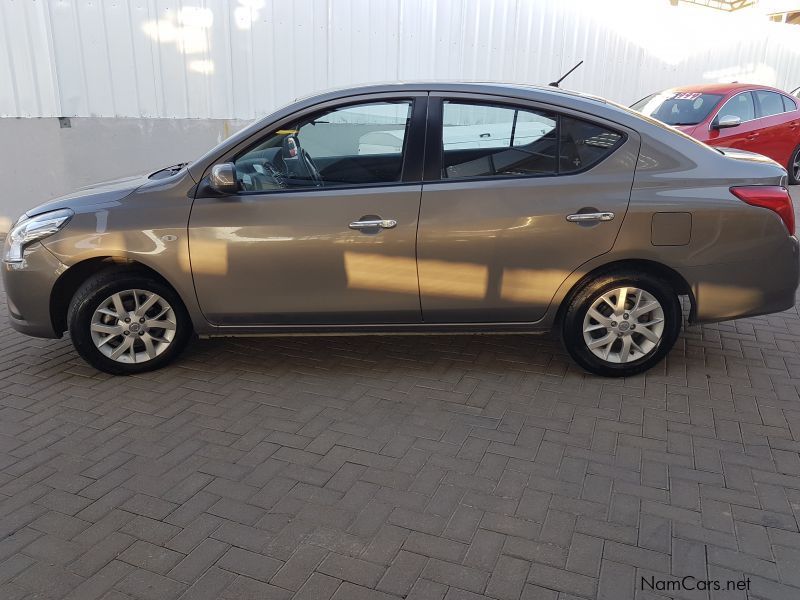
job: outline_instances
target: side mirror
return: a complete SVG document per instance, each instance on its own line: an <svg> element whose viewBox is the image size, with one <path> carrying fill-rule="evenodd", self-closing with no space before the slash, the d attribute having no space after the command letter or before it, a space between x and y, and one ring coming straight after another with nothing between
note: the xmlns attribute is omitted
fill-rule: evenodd
<svg viewBox="0 0 800 600"><path fill-rule="evenodd" d="M716 129L721 129L735 127L741 125L741 117L729 115L719 118L714 127Z"/></svg>
<svg viewBox="0 0 800 600"><path fill-rule="evenodd" d="M221 194L234 194L238 192L239 188L236 176L236 166L232 163L221 163L213 166L211 170L210 179L210 187L215 191Z"/></svg>

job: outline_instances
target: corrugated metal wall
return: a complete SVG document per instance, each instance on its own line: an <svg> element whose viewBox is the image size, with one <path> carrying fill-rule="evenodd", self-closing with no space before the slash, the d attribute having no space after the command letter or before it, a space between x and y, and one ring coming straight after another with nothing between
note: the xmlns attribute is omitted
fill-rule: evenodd
<svg viewBox="0 0 800 600"><path fill-rule="evenodd" d="M301 96L326 89L367 82L419 79L460 79L547 83L582 58L586 64L565 82L566 87L629 103L648 93L672 85L706 81L748 80L790 89L800 84L800 27L770 23L753 13L727 14L705 8L673 7L663 0L0 0L0 116L63 116L201 118L253 118Z"/></svg>

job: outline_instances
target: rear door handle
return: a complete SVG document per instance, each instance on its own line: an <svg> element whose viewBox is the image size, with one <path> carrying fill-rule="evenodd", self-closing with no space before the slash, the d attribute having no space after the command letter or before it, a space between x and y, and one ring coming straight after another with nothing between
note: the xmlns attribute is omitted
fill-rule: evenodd
<svg viewBox="0 0 800 600"><path fill-rule="evenodd" d="M613 212L595 212L591 213L581 213L571 214L566 217L566 221L580 223L584 222L605 221L610 221L614 219L615 215Z"/></svg>
<svg viewBox="0 0 800 600"><path fill-rule="evenodd" d="M351 222L348 227L355 230L370 229L388 229L396 227L398 221L391 219L378 219L376 220L362 220Z"/></svg>

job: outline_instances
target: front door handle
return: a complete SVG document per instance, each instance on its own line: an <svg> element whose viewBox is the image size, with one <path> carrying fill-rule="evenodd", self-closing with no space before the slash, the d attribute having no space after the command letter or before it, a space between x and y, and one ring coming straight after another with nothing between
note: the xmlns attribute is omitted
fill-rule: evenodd
<svg viewBox="0 0 800 600"><path fill-rule="evenodd" d="M613 212L594 212L590 213L581 213L571 214L566 217L566 221L581 223L585 222L604 221L610 221L614 219L615 215Z"/></svg>
<svg viewBox="0 0 800 600"><path fill-rule="evenodd" d="M390 229L396 227L398 221L391 219L376 219L374 220L362 220L351 222L348 227L355 230L372 229Z"/></svg>

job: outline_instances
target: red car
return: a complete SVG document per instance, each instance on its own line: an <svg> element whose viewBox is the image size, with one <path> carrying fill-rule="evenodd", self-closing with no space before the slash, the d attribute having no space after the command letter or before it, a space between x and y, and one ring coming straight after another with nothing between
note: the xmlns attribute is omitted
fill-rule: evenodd
<svg viewBox="0 0 800 600"><path fill-rule="evenodd" d="M780 90L765 86L734 83L730 84L711 84L674 88L646 97L634 104L631 108L673 126L689 135L712 146L731 147L758 153L772 158L787 169L790 183L800 183L800 100Z"/></svg>

